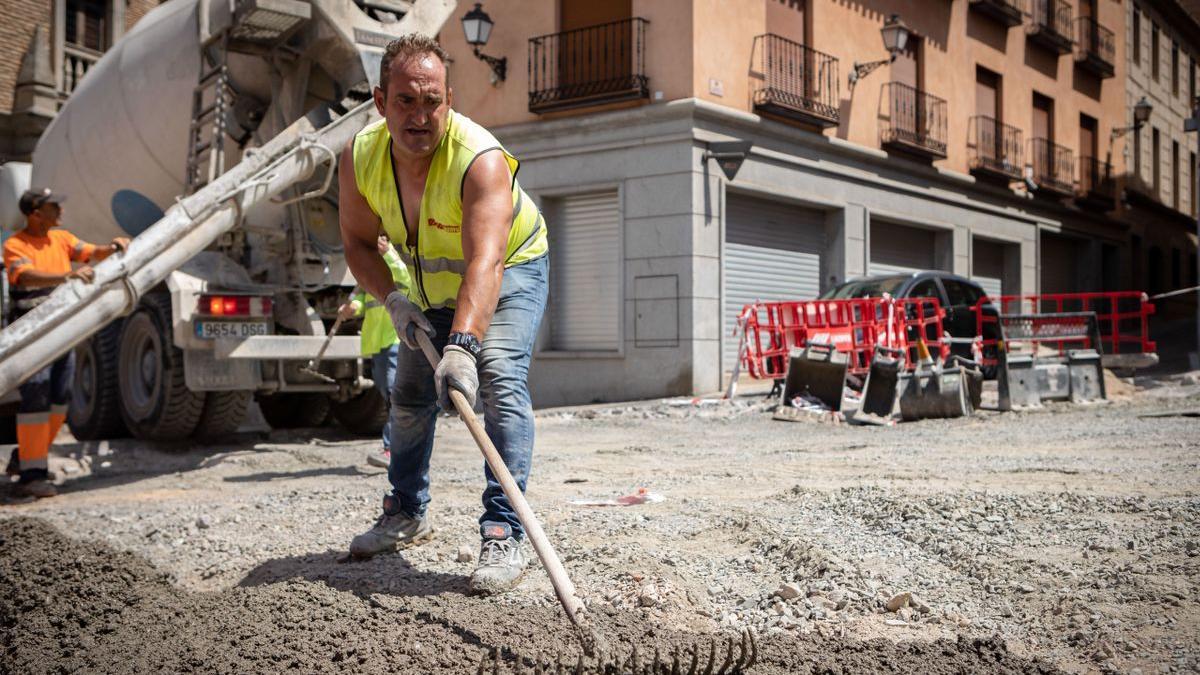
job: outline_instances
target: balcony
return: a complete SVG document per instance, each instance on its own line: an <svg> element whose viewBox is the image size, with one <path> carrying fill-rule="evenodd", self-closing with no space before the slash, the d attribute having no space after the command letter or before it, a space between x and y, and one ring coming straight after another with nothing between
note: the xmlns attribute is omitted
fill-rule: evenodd
<svg viewBox="0 0 1200 675"><path fill-rule="evenodd" d="M1035 138L1030 140L1030 151L1034 183L1038 184L1038 191L1053 193L1063 196L1074 196L1074 163L1073 154L1070 149L1043 138Z"/></svg>
<svg viewBox="0 0 1200 675"><path fill-rule="evenodd" d="M61 83L59 91L60 100L64 101L79 85L85 75L90 69L101 58L102 53L83 46L67 42L63 44L63 58L61 78Z"/></svg>
<svg viewBox="0 0 1200 675"><path fill-rule="evenodd" d="M968 149L971 172L976 175L1008 180L1017 180L1023 177L1023 149L1022 132L1017 128L986 116L977 116L970 119L969 137L970 141Z"/></svg>
<svg viewBox="0 0 1200 675"><path fill-rule="evenodd" d="M898 82L890 82L884 85L880 105L886 108L886 116L880 123L880 143L885 149L932 160L945 158L947 150L947 102L911 86Z"/></svg>
<svg viewBox="0 0 1200 675"><path fill-rule="evenodd" d="M755 71L761 78L761 85L752 92L756 112L780 117L823 128L839 125L839 92L838 59L772 33L755 37L754 52L757 61Z"/></svg>
<svg viewBox="0 0 1200 675"><path fill-rule="evenodd" d="M650 22L637 17L629 19L531 38L529 42L529 111L537 113L649 98L648 78L645 73L645 26Z"/></svg>
<svg viewBox="0 0 1200 675"><path fill-rule="evenodd" d="M990 17L1008 27L1020 25L1026 12L1026 0L970 0L970 8Z"/></svg>
<svg viewBox="0 0 1200 675"><path fill-rule="evenodd" d="M1111 163L1092 157L1080 157L1079 179L1077 198L1081 205L1094 207L1104 211L1112 210L1116 203L1116 185L1112 172Z"/></svg>
<svg viewBox="0 0 1200 675"><path fill-rule="evenodd" d="M1114 76L1115 52L1115 40L1113 32L1102 26L1092 17L1080 17L1076 22L1076 61L1079 66L1092 72L1102 78L1109 78Z"/></svg>
<svg viewBox="0 0 1200 675"><path fill-rule="evenodd" d="M1072 7L1066 0L1032 0L1033 6L1031 21L1027 28L1029 39L1049 50L1059 54L1067 54L1073 50L1072 29Z"/></svg>

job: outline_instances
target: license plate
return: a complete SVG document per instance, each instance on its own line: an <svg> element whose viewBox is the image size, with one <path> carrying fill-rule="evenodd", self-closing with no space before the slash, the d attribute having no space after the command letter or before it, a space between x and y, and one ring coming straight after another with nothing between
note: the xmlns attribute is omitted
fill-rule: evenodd
<svg viewBox="0 0 1200 675"><path fill-rule="evenodd" d="M266 322L235 322L213 321L196 321L195 327L196 336L202 339L231 338L243 338L270 334L271 325Z"/></svg>

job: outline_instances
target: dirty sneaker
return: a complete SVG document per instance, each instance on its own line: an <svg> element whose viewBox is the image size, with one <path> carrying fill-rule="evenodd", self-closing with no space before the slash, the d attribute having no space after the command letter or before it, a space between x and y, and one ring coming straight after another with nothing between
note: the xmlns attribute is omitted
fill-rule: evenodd
<svg viewBox="0 0 1200 675"><path fill-rule="evenodd" d="M53 497L58 495L58 491L54 485L46 480L36 479L37 480L22 481L18 482L15 487L15 492L18 497L31 497L39 499Z"/></svg>
<svg viewBox="0 0 1200 675"><path fill-rule="evenodd" d="M380 468L389 468L391 455L389 450L384 449L379 451L379 452L368 454L366 461L368 465Z"/></svg>
<svg viewBox="0 0 1200 675"><path fill-rule="evenodd" d="M469 579L469 588L472 593L487 595L501 593L514 589L521 581L528 561L521 541L511 535L511 529L505 526L493 525L484 528L484 537L481 545L479 563Z"/></svg>
<svg viewBox="0 0 1200 675"><path fill-rule="evenodd" d="M434 532L427 515L419 518L413 518L402 512L398 500L392 495L386 495L383 500L383 512L370 530L354 537L350 545L350 553L353 557L363 559L379 554L424 543L430 540Z"/></svg>

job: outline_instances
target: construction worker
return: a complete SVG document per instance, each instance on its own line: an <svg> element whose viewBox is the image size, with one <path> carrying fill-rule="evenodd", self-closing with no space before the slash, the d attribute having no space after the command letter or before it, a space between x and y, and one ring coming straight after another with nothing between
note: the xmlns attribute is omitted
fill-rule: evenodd
<svg viewBox="0 0 1200 675"><path fill-rule="evenodd" d="M371 294L382 298L405 349L400 350L391 398L391 492L384 497L382 513L372 528L351 541L350 554L359 558L427 541L433 534L429 516L429 465L438 410L453 412L448 390L459 390L471 404L482 398L485 429L522 491L529 475L535 428L526 378L534 342L546 303L549 267L546 225L536 206L515 180L519 162L485 129L451 109L452 92L447 83L446 53L432 38L412 33L389 44L381 59L380 83L372 94L383 119L364 128L342 154L339 170L340 220L346 259L355 277ZM476 594L501 592L517 586L527 563L522 526L492 472L485 466L480 556L469 585ZM379 229L387 232L412 276L413 287L407 294L394 290L388 268L374 249ZM442 357L435 371L419 348L418 331L429 337Z"/></svg>
<svg viewBox="0 0 1200 675"><path fill-rule="evenodd" d="M45 188L26 191L19 200L19 207L26 220L26 226L7 240L2 250L10 287L10 322L29 312L47 298L57 286L73 278L90 284L95 275L90 265L128 247L129 238L118 237L105 247L81 241L71 233L60 229L65 197ZM20 475L16 491L17 496L42 498L54 496L58 492L49 480L48 465L49 448L65 420L74 368L74 354L70 352L31 377L19 387L21 399L17 417L18 446L15 461L10 457L8 473ZM72 262L82 264L73 270Z"/></svg>
<svg viewBox="0 0 1200 675"><path fill-rule="evenodd" d="M380 302L360 287L355 288L351 301L339 307L339 316L343 321L356 316L363 316L360 334L362 355L371 357L371 376L384 402L390 401L390 391L396 368L399 341L387 311ZM396 289L407 293L411 283L407 270L385 235L379 235L377 244L378 250L391 272ZM382 450L368 454L367 464L386 469L390 463L390 414L382 429Z"/></svg>

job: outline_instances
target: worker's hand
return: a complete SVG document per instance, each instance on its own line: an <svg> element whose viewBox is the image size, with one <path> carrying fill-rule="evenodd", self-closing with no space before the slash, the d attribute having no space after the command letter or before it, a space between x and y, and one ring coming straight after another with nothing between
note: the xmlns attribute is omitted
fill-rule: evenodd
<svg viewBox="0 0 1200 675"><path fill-rule="evenodd" d="M65 275L65 280L79 279L87 283L91 283L94 279L95 275L92 267L88 265L83 265L75 269Z"/></svg>
<svg viewBox="0 0 1200 675"><path fill-rule="evenodd" d="M353 318L360 310L362 306L358 300L351 300L353 301L341 305L338 310L338 318L344 321Z"/></svg>
<svg viewBox="0 0 1200 675"><path fill-rule="evenodd" d="M115 237L111 242L110 246L113 253L119 251L123 252L127 251L130 243L130 239L126 237Z"/></svg>
<svg viewBox="0 0 1200 675"><path fill-rule="evenodd" d="M449 392L451 388L460 391L466 398L470 407L474 407L479 385L476 360L466 349L455 345L449 345L444 349L442 358L435 372L435 384L440 406L444 412L455 413L455 408L450 400Z"/></svg>
<svg viewBox="0 0 1200 675"><path fill-rule="evenodd" d="M388 311L397 334L401 341L411 350L420 350L414 330L421 330L431 337L435 334L433 327L418 306L413 303L400 291L396 290L391 292L385 299L384 305Z"/></svg>

